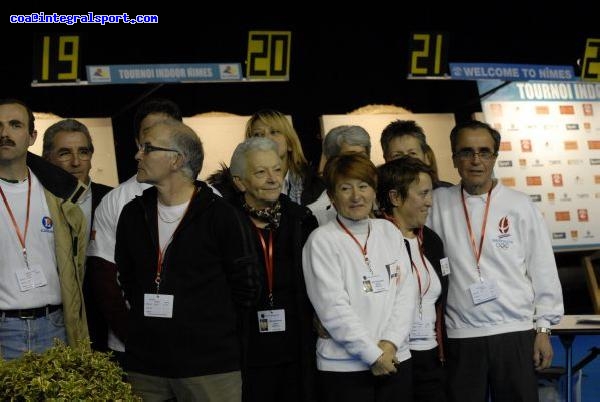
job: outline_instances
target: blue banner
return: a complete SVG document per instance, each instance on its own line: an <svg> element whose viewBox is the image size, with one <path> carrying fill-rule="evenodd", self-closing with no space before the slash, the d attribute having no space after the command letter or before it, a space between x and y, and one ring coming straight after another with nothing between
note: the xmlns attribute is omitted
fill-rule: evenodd
<svg viewBox="0 0 600 402"><path fill-rule="evenodd" d="M575 75L573 67L569 66L543 65L513 64L477 63L449 63L451 75L452 79L461 80L491 80L514 81L529 81L533 80L552 81L568 81L577 79Z"/></svg>
<svg viewBox="0 0 600 402"><path fill-rule="evenodd" d="M489 91L494 92L483 98L487 101L563 101L600 101L600 84L581 81L573 82L516 82L506 86L501 86L503 81L489 81L478 81L479 94L483 94ZM496 87L499 90L493 91Z"/></svg>
<svg viewBox="0 0 600 402"><path fill-rule="evenodd" d="M88 83L93 84L133 84L156 83L179 83L202 82L241 81L241 63L212 63L210 64L153 64L143 65L139 64L133 65L102 65L86 66Z"/></svg>

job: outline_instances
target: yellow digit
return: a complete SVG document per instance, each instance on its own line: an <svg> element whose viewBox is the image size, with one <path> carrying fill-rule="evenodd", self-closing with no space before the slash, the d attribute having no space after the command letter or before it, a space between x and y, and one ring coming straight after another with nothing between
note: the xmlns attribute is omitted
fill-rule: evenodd
<svg viewBox="0 0 600 402"><path fill-rule="evenodd" d="M275 77L286 77L289 73L290 49L290 33L271 35L270 68L270 76Z"/></svg>
<svg viewBox="0 0 600 402"><path fill-rule="evenodd" d="M440 74L441 56L442 45L443 37L441 34L437 34L439 35L436 35L436 43L434 67L434 71L436 75Z"/></svg>
<svg viewBox="0 0 600 402"><path fill-rule="evenodd" d="M269 37L267 33L251 31L249 35L248 52L248 70L247 77L264 77L268 76L269 48Z"/></svg>
<svg viewBox="0 0 600 402"><path fill-rule="evenodd" d="M42 81L47 81L49 78L49 63L50 41L50 37L48 36L44 36L43 39L42 63L42 73L41 77Z"/></svg>
<svg viewBox="0 0 600 402"><path fill-rule="evenodd" d="M57 76L58 80L77 80L78 64L78 58L79 36L59 36L59 50L58 61L66 61L71 63L71 68L69 72L60 73L59 72ZM71 52L69 53L66 52L67 44L72 44Z"/></svg>
<svg viewBox="0 0 600 402"><path fill-rule="evenodd" d="M428 72L427 68L418 68L418 59L421 58L425 58L425 59L429 57L429 47L430 35L426 34L414 34L412 38L416 41L423 41L423 50L419 51L413 51L411 61L411 70L410 70L412 74L427 74Z"/></svg>

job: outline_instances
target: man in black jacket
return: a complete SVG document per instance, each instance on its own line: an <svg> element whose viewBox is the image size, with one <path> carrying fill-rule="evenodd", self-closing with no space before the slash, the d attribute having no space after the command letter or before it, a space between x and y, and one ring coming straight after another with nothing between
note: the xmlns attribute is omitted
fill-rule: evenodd
<svg viewBox="0 0 600 402"><path fill-rule="evenodd" d="M75 176L79 181L87 186L86 191L82 194L77 203L86 217L88 233L91 229L93 216L96 208L103 196L110 191L111 187L98 183L92 182L89 173L91 169L91 161L94 151L92 139L88 129L83 123L73 119L64 119L47 128L43 137L43 157L53 164L60 167ZM92 297L92 291L89 276L84 276L83 290L89 331L92 349L103 351L108 351L107 340L108 327Z"/></svg>
<svg viewBox="0 0 600 402"><path fill-rule="evenodd" d="M154 185L125 206L121 214L117 228L115 259L126 298L130 304L125 365L134 390L148 400L195 400L201 395L208 401L240 402L241 398L240 356L236 309L252 306L257 296L256 257L249 243L249 232L246 225L241 225L240 213L211 191L206 184L195 180L201 168L204 156L201 142L191 128L177 121L165 120L151 127L140 136L137 180Z"/></svg>

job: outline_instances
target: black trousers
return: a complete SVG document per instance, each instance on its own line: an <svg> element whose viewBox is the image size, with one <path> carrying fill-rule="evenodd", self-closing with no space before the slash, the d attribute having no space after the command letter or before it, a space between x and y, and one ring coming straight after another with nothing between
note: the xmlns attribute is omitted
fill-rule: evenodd
<svg viewBox="0 0 600 402"><path fill-rule="evenodd" d="M532 330L473 338L460 338L449 339L447 349L447 367L449 398L450 402L487 402L488 394L492 402L538 402L537 379L533 361L533 346L536 333Z"/></svg>
<svg viewBox="0 0 600 402"><path fill-rule="evenodd" d="M298 362L293 362L274 366L262 367L249 367L243 370L242 399L243 402L298 402L302 401L303 390L301 388L302 378Z"/></svg>
<svg viewBox="0 0 600 402"><path fill-rule="evenodd" d="M414 402L446 402L446 377L445 370L439 359L438 352L438 347L428 350L411 350L411 359L413 363L413 380Z"/></svg>
<svg viewBox="0 0 600 402"><path fill-rule="evenodd" d="M341 372L319 371L317 375L317 393L319 402L413 402L412 381L412 365L411 358L400 363L397 367L397 373L389 376L374 376L370 371L348 372Z"/></svg>

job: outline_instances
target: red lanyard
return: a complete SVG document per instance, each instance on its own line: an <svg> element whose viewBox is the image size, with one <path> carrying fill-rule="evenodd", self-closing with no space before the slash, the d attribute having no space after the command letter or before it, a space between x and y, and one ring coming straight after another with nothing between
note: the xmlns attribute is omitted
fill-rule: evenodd
<svg viewBox="0 0 600 402"><path fill-rule="evenodd" d="M417 236L417 241L420 257L424 268L427 275L428 281L427 286L423 292L421 278L419 270L414 262L412 258L412 253L409 252L409 256L412 270L416 273L418 283L419 291L419 307L418 305L419 313L419 318L422 319L422 313L423 299L426 294L430 288L431 284L431 275L429 271L428 266L424 257L422 244L420 236ZM408 241L407 245L410 247L410 243ZM422 228L420 233L422 236Z"/></svg>
<svg viewBox="0 0 600 402"><path fill-rule="evenodd" d="M416 272L418 282L420 299L422 299L428 291L431 285L431 278L429 270L422 250L422 244L418 236L417 238L419 252L423 266L427 274L428 279L428 283L426 288L424 292L422 292L422 288L420 274L411 256L410 258L411 264L412 269Z"/></svg>
<svg viewBox="0 0 600 402"><path fill-rule="evenodd" d="M272 307L273 305L273 272L274 268L273 251L273 230L269 229L269 234L268 245L262 233L261 229L255 226L255 228L259 237L264 257L267 276L268 290L269 290L268 297L269 302Z"/></svg>
<svg viewBox="0 0 600 402"><path fill-rule="evenodd" d="M371 229L371 225L369 220L368 225L368 229L367 236L363 247L358 240L346 226L341 221L337 215L336 217L337 221L342 228L353 240L357 245L361 251L363 255L364 260L371 274L373 274L373 271L371 267L367 252L367 246L370 235Z"/></svg>
<svg viewBox="0 0 600 402"><path fill-rule="evenodd" d="M461 198L463 209L465 216L468 230L473 252L476 259L477 270L480 280L482 280L481 275L479 263L482 251L483 243L485 235L485 231L491 198L492 186L488 192L487 197L485 211L483 220L482 225L479 246L477 249L474 236L472 229L470 220L465 201L464 192L462 185L461 186Z"/></svg>
<svg viewBox="0 0 600 402"><path fill-rule="evenodd" d="M156 292L158 295L161 281L161 276L163 269L163 265L164 251L160 247L160 241L157 241L157 266L155 279L154 281L156 285ZM179 229L183 220L189 209L192 202L198 191L196 186L192 195L189 201L185 211L182 217L175 230L171 236L166 244L165 249L167 248L175 235ZM157 217L156 215L157 226L158 228L158 207L157 205Z"/></svg>
<svg viewBox="0 0 600 402"><path fill-rule="evenodd" d="M7 199L1 187L0 188L0 194L6 207L12 222L13 226L18 237L20 243L22 247L22 251L26 266L29 268L27 256L26 244L26 240L28 228L30 213L31 184L31 178L29 168L27 173L28 187L27 199L26 216L26 220L23 234L21 233L13 213L10 207Z"/></svg>

